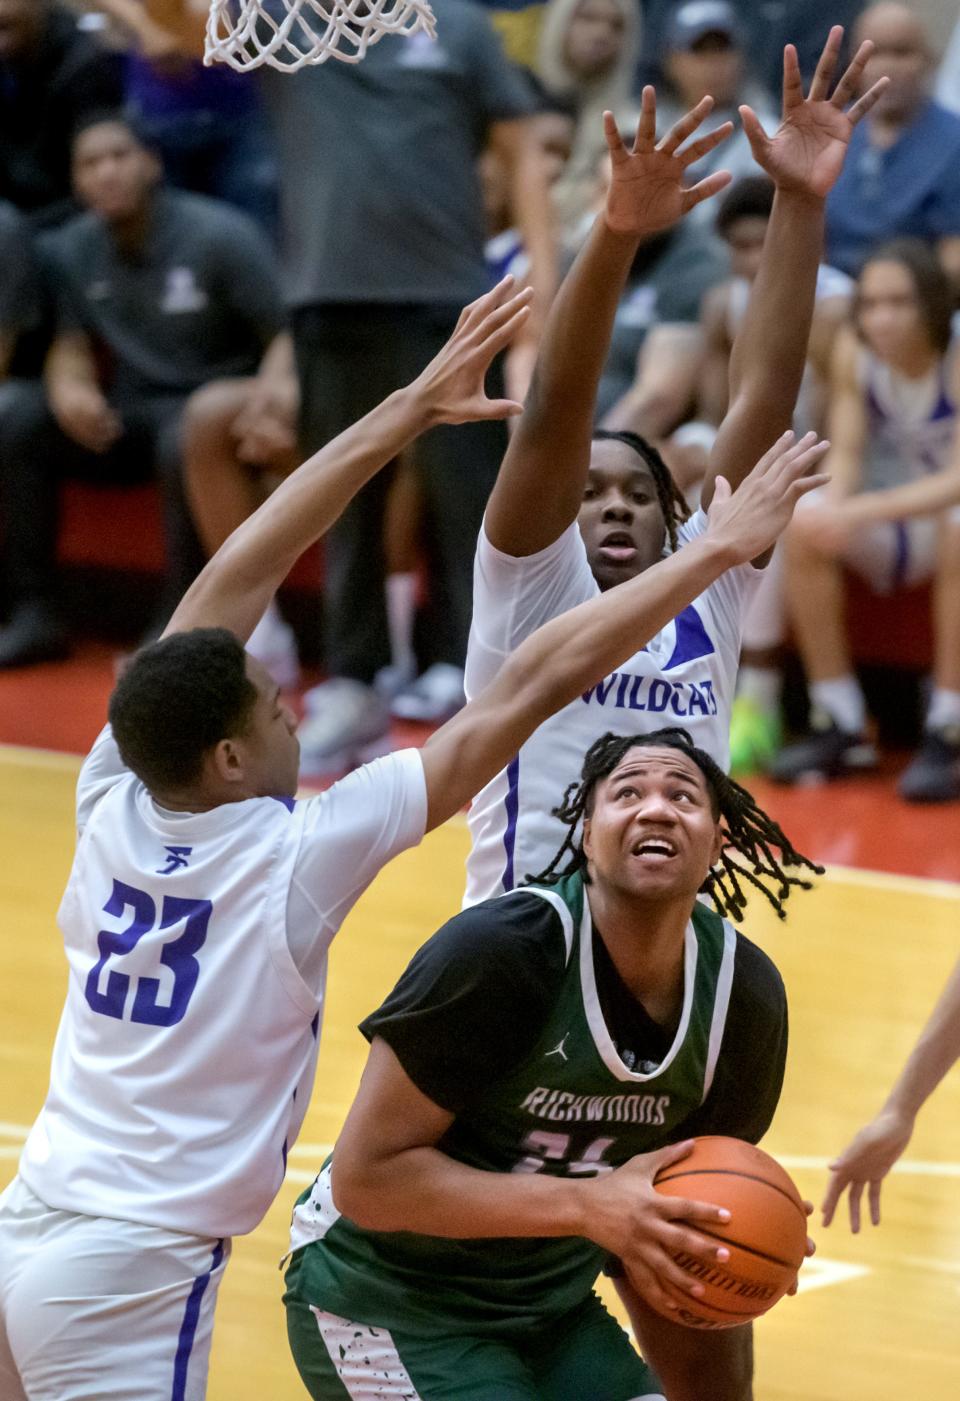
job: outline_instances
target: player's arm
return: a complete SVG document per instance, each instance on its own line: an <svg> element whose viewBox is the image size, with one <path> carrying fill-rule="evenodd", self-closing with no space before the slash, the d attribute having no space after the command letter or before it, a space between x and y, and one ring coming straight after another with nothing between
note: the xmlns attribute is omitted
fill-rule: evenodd
<svg viewBox="0 0 960 1401"><path fill-rule="evenodd" d="M822 1208L824 1225L828 1226L845 1191L849 1191L849 1212L853 1232L859 1231L861 1195L868 1185L870 1219L875 1226L880 1224L880 1198L882 1181L906 1148L912 1134L917 1114L944 1077L960 1057L960 965L958 961L921 1035L879 1114L859 1132L843 1153L830 1164L831 1175Z"/></svg>
<svg viewBox="0 0 960 1401"><path fill-rule="evenodd" d="M456 1117L419 1090L387 1042L375 1036L356 1097L335 1148L331 1189L337 1209L363 1228L379 1231L403 1231L454 1239L582 1237L629 1257L648 1296L673 1308L657 1281L666 1278L685 1293L698 1294L702 1288L672 1261L672 1253L684 1248L705 1261L726 1258L726 1249L689 1227L697 1222L716 1223L729 1215L714 1206L662 1197L651 1184L657 1171L688 1153L689 1142L638 1157L613 1172L594 1179L556 1177L537 1173L493 1173L472 1168L448 1156L437 1147Z"/></svg>
<svg viewBox="0 0 960 1401"><path fill-rule="evenodd" d="M822 244L825 198L840 173L853 127L873 106L887 80L877 83L845 113L844 105L855 93L873 45L863 44L829 100L827 95L842 43L843 28L833 27L821 57L808 96L804 97L796 50L791 44L784 51L783 120L773 138L768 138L753 110L745 106L739 110L755 159L777 185L759 272L752 288L746 314L734 340L729 367L729 408L713 448L702 500L709 504L716 474L724 475L735 489L753 463L792 421L806 358Z"/></svg>
<svg viewBox="0 0 960 1401"><path fill-rule="evenodd" d="M227 539L189 589L167 627L165 634L205 626L226 627L244 641L250 636L271 598L299 556L329 529L358 490L422 432L439 423L501 418L520 411L520 406L506 400L487 400L483 388L484 374L494 356L506 346L527 318L530 294L526 289L512 296L512 278L506 280L465 309L449 342L413 383L389 396L383 403L305 462Z"/></svg>
<svg viewBox="0 0 960 1401"><path fill-rule="evenodd" d="M721 425L729 406L729 372L731 345L728 328L728 309L730 294L730 284L725 282L709 290L704 298L701 311L701 329L704 342L704 357L700 380L699 413L709 424Z"/></svg>
<svg viewBox="0 0 960 1401"><path fill-rule="evenodd" d="M554 542L575 519L580 508L588 467L596 392L608 350L617 306L640 240L676 222L687 211L722 188L730 176L718 172L689 190L682 185L686 167L729 135L730 123L680 149L709 113L713 101L705 99L657 143L655 98L651 87L644 90L636 140L628 151L609 112L603 122L613 165L612 182L605 207L552 304L541 339L539 356L522 416L515 430L487 508L484 527L492 546L508 555L532 555Z"/></svg>
<svg viewBox="0 0 960 1401"><path fill-rule="evenodd" d="M788 523L798 498L826 481L822 475L803 477L826 451L826 444L816 444L813 433L793 446L791 433L775 445L731 498L726 482L717 490L706 533L633 579L547 622L508 656L488 688L429 739L421 752L427 786L428 830L440 824L460 808L512 758L537 726L629 657L725 571L768 549Z"/></svg>

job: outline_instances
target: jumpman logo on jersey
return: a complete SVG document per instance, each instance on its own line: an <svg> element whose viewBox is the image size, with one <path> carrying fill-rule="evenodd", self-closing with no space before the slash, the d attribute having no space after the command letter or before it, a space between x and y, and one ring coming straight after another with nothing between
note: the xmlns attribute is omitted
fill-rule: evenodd
<svg viewBox="0 0 960 1401"><path fill-rule="evenodd" d="M549 1056L558 1055L562 1060L567 1061L568 1057L564 1049L565 1043L571 1033L567 1032L556 1047L545 1053L544 1058L548 1058Z"/></svg>
<svg viewBox="0 0 960 1401"><path fill-rule="evenodd" d="M192 846L165 846L168 856L168 863L166 867L158 870L157 874L167 875L179 868L188 866L188 858L192 853Z"/></svg>

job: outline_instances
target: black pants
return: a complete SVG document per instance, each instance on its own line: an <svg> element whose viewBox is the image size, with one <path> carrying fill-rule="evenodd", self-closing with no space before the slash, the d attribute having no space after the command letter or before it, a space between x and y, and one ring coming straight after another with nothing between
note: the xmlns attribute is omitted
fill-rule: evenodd
<svg viewBox="0 0 960 1401"><path fill-rule="evenodd" d="M184 397L169 395L113 402L123 424L123 434L107 452L98 455L75 442L60 429L48 406L43 387L38 381L11 381L0 387L0 521L2 525L4 575L11 604L38 599L53 601L56 593L55 555L59 512L59 482L70 477L104 485L133 485L157 477L161 489L167 568L163 608L170 612L201 566L203 558L186 503L181 479L179 441ZM101 525L105 534L112 529L106 518Z"/></svg>
<svg viewBox="0 0 960 1401"><path fill-rule="evenodd" d="M322 304L295 312L293 328L302 394L301 444L305 454L314 452L419 373L450 336L461 308L443 305ZM430 574L429 603L422 633L421 660L464 664L472 609L473 560L483 512L508 442L503 421L434 428L416 443L413 460L421 482L425 509L424 540ZM325 539L325 614L326 664L331 674L367 681L390 659L384 592L383 523L391 472L386 468L355 498ZM504 394L502 364L496 362L488 377L488 393L499 398Z"/></svg>

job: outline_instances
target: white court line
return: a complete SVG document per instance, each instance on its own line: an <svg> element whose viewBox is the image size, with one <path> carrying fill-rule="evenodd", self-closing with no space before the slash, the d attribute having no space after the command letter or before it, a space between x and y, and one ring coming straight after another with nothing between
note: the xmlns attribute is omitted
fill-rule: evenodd
<svg viewBox="0 0 960 1401"><path fill-rule="evenodd" d="M805 1262L800 1272L798 1283L798 1293L802 1294L830 1286L847 1283L870 1274L872 1268L859 1264L853 1264L817 1256Z"/></svg>

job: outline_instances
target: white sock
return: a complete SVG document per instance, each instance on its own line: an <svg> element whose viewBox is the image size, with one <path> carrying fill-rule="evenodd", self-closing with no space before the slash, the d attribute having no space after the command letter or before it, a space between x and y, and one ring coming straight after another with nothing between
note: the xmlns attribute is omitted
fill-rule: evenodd
<svg viewBox="0 0 960 1401"><path fill-rule="evenodd" d="M413 632L416 598L417 577L415 573L391 573L385 580L387 620L392 665L405 672L415 674L416 666L413 645Z"/></svg>
<svg viewBox="0 0 960 1401"><path fill-rule="evenodd" d="M848 674L843 676L823 681L813 682L810 686L810 694L814 705L825 711L840 729L851 734L861 734L865 728L866 710L864 695L855 674Z"/></svg>
<svg viewBox="0 0 960 1401"><path fill-rule="evenodd" d="M757 708L766 713L774 712L778 707L782 689L782 676L779 668L775 667L747 664L741 666L738 675L737 695L752 702Z"/></svg>
<svg viewBox="0 0 960 1401"><path fill-rule="evenodd" d="M926 720L926 729L937 730L960 725L960 692L935 687L931 695Z"/></svg>

